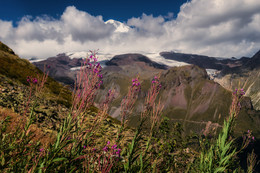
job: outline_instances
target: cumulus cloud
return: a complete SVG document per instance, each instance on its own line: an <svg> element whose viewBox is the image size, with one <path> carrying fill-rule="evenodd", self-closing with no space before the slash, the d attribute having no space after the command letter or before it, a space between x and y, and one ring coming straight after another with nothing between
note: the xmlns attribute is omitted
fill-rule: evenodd
<svg viewBox="0 0 260 173"><path fill-rule="evenodd" d="M67 34L71 34L73 40L76 41L81 41L82 43L89 40L94 41L101 39L103 39L111 35L115 28L113 25L109 24L105 24L101 16L94 17L89 14L88 13L77 10L76 8L71 6L66 9L61 18L62 22L64 25L64 32Z"/></svg>
<svg viewBox="0 0 260 173"><path fill-rule="evenodd" d="M163 35L165 32L163 25L165 21L163 17L162 16L154 17L151 15L149 15L143 14L142 17L138 18L132 18L128 20L127 24L130 26L134 27L136 30L138 35L141 36L146 36L144 37L151 36L155 37L158 36Z"/></svg>
<svg viewBox="0 0 260 173"><path fill-rule="evenodd" d="M116 25L110 22L105 22L101 16L93 16L87 12L81 11L72 6L67 7L59 19L54 19L49 16L42 16L34 18L27 16L23 17L16 27L11 21L4 21L0 19L0 40L9 45L16 53L25 58L36 57L40 57L44 58L64 52L78 51L94 49L100 49L100 51L113 54L132 52L147 52L151 53L172 50L187 53L193 53L221 57L233 57L250 56L260 49L260 0L191 0L181 6L177 18L173 18L173 13L170 13L166 16L156 16L145 14L136 18L130 18L119 26L125 25L127 32L116 32Z"/></svg>
<svg viewBox="0 0 260 173"><path fill-rule="evenodd" d="M260 29L259 25L260 5L260 1L254 0L231 0L227 1L223 0L213 0L209 1L205 0L193 0L193 1L186 3L181 6L181 10L177 17L176 21L171 21L176 24L173 33L176 36L178 41L184 44L180 49L188 49L192 52L194 51L198 53L210 54L216 56L233 56L250 55L255 51L260 49Z"/></svg>

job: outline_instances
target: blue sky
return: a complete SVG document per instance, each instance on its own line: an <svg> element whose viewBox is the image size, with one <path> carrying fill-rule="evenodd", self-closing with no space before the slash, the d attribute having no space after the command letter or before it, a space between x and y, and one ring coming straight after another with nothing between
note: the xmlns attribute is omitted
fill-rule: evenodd
<svg viewBox="0 0 260 173"><path fill-rule="evenodd" d="M82 0L47 0L43 1L37 0L6 0L1 2L0 11L0 40L9 46L19 55L24 58L29 58L34 57L45 58L65 52L75 52L93 50L99 49L101 53L114 55L124 53L149 53L158 54L163 51L175 51L185 53L201 54L210 56L221 57L232 57L253 56L260 48L260 0L157 0L137 1L109 0L111 1L99 0L92 1Z"/></svg>
<svg viewBox="0 0 260 173"><path fill-rule="evenodd" d="M92 15L102 15L105 20L112 19L120 21L127 21L129 18L141 16L143 13L148 14L152 14L155 16L164 15L168 15L168 13L172 13L176 16L180 10L180 6L188 0L133 0L129 1L123 0L64 0L7 0L2 2L1 1L0 12L0 19L10 20L15 21L19 21L23 16L28 15L35 17L36 16L47 15L51 16L55 18L59 18L63 13L67 6L75 6L79 10L86 11Z"/></svg>

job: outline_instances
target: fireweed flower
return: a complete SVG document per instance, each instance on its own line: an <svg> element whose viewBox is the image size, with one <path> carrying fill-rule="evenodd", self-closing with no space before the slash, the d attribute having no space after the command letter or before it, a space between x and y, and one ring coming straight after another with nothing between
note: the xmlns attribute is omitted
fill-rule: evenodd
<svg viewBox="0 0 260 173"><path fill-rule="evenodd" d="M136 101L138 97L138 95L141 90L141 85L138 79L139 78L134 78L136 79L132 79L132 86L130 87L129 88L128 92L126 96L122 101L121 104L121 122L124 126L125 125L127 117L132 112L134 104Z"/></svg>
<svg viewBox="0 0 260 173"><path fill-rule="evenodd" d="M118 145L113 145L112 148L114 150L116 150L117 146Z"/></svg>
<svg viewBox="0 0 260 173"><path fill-rule="evenodd" d="M109 142L108 140L107 145L110 145L110 141Z"/></svg>
<svg viewBox="0 0 260 173"><path fill-rule="evenodd" d="M102 77L104 77L100 74L102 69L100 65L94 61L93 63L93 58L97 59L96 53L93 51L90 56L86 58L86 64L83 64L80 70L77 75L75 82L74 93L73 91L72 115L73 119L78 116L85 112L89 107L89 106L93 105L95 96L96 96L98 90L102 84ZM79 93L81 95L78 97Z"/></svg>
<svg viewBox="0 0 260 173"><path fill-rule="evenodd" d="M33 84L37 84L38 83L38 79L36 78L30 77L32 76L27 76L26 82L27 81L29 83Z"/></svg>
<svg viewBox="0 0 260 173"><path fill-rule="evenodd" d="M121 149L119 147L116 152L116 153L118 156L119 157L120 157Z"/></svg>
<svg viewBox="0 0 260 173"><path fill-rule="evenodd" d="M94 73L99 73L99 71L96 67L94 70Z"/></svg>
<svg viewBox="0 0 260 173"><path fill-rule="evenodd" d="M137 78L133 79L132 80L132 87L136 86L140 86L140 83Z"/></svg>
<svg viewBox="0 0 260 173"><path fill-rule="evenodd" d="M38 82L37 78L35 78L32 80L33 84L37 84Z"/></svg>
<svg viewBox="0 0 260 173"><path fill-rule="evenodd" d="M233 93L233 97L232 104L230 110L230 115L234 116L235 117L237 116L241 108L241 106L240 102L242 98L245 93L246 92L242 89L238 90L239 89L235 89L235 91Z"/></svg>
<svg viewBox="0 0 260 173"><path fill-rule="evenodd" d="M108 151L108 147L106 145L103 149L103 151L107 152Z"/></svg>
<svg viewBox="0 0 260 173"><path fill-rule="evenodd" d="M43 152L44 150L44 148L39 149L40 152Z"/></svg>
<svg viewBox="0 0 260 173"><path fill-rule="evenodd" d="M155 76L154 75L154 79L152 81L151 87L148 92L148 95L146 100L146 104L147 108L148 108L152 107L162 86L161 85L159 81L159 77Z"/></svg>
<svg viewBox="0 0 260 173"><path fill-rule="evenodd" d="M27 77L27 82L30 83L30 78L32 77L28 76Z"/></svg>
<svg viewBox="0 0 260 173"><path fill-rule="evenodd" d="M87 60L86 68L91 69L92 68L92 64L88 61Z"/></svg>
<svg viewBox="0 0 260 173"><path fill-rule="evenodd" d="M102 74L99 74L98 76L101 80L103 78Z"/></svg>
<svg viewBox="0 0 260 173"><path fill-rule="evenodd" d="M97 62L96 68L97 68L101 67L99 62L98 64Z"/></svg>

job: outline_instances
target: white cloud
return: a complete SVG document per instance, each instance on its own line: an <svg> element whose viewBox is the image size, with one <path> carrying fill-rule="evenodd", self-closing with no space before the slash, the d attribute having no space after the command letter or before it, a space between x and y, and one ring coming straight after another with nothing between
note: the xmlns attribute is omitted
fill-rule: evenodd
<svg viewBox="0 0 260 173"><path fill-rule="evenodd" d="M194 0L181 6L181 10L176 20L171 22L176 23L172 32L183 47L178 48L181 50L189 50L193 52L217 56L237 56L250 55L260 49L260 29L259 25L260 21L258 16L260 15L260 1L256 0L210 0L212 1L204 0Z"/></svg>
<svg viewBox="0 0 260 173"><path fill-rule="evenodd" d="M113 23L103 21L102 16L93 16L86 12L78 10L73 6L67 7L59 19L54 19L47 16L36 17L35 20L28 16L23 17L21 21L15 26L9 21L0 20L0 40L9 45L16 53L25 58L36 57L44 58L55 55L59 53L95 49L100 49L100 51L113 54L132 52L144 52L157 53L161 51L166 51L177 50L181 52L203 54L211 56L227 57L238 56L250 56L260 49L260 0L193 0L182 5L179 13L176 19L173 18L173 13L170 13L166 16L156 16L144 14L137 18L132 18L124 23L116 23L121 27L128 28L126 32L119 32Z"/></svg>
<svg viewBox="0 0 260 173"><path fill-rule="evenodd" d="M12 22L4 21L0 19L0 32L1 30L0 35L0 39L2 39L7 38L7 39L6 41L11 39L12 35L11 33L13 33L13 27Z"/></svg>
<svg viewBox="0 0 260 173"><path fill-rule="evenodd" d="M137 32L136 33L137 35L145 37L149 36L154 37L162 35L166 32L165 31L163 27L163 25L165 21L163 17L162 16L154 17L151 15L149 15L143 14L141 18L132 18L128 20L127 24L135 28Z"/></svg>
<svg viewBox="0 0 260 173"><path fill-rule="evenodd" d="M88 13L77 10L75 7L71 6L69 7L67 7L67 8L61 17L61 19L64 25L63 29L66 34L71 34L73 40L76 41L80 41L83 43L89 40L94 41L101 39L105 39L106 37L110 36L115 29L114 25L109 24L105 24L101 16L94 17L89 14Z"/></svg>

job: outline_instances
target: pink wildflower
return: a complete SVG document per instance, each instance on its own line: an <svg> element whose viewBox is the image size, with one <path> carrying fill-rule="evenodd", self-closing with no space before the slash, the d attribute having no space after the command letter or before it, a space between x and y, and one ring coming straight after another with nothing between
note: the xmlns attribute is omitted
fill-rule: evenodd
<svg viewBox="0 0 260 173"><path fill-rule="evenodd" d="M108 151L108 147L106 145L103 149L103 151L107 152Z"/></svg>
<svg viewBox="0 0 260 173"><path fill-rule="evenodd" d="M117 147L117 145L113 145L112 148L114 151Z"/></svg>

